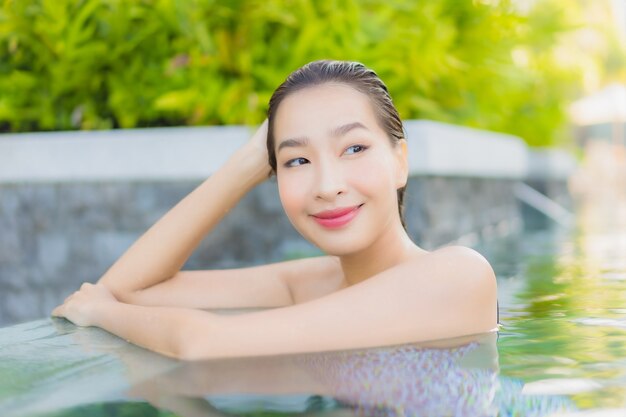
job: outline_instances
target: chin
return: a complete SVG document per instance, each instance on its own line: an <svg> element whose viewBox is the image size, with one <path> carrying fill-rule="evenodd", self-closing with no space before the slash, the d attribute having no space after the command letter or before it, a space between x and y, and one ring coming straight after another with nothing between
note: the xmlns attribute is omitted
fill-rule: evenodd
<svg viewBox="0 0 626 417"><path fill-rule="evenodd" d="M345 239L334 237L332 235L321 239L312 239L308 238L306 239L328 255L337 256L343 256L357 253L365 249L368 246L364 244L367 240L354 236L350 239ZM358 238L358 242L354 242L357 240Z"/></svg>
<svg viewBox="0 0 626 417"><path fill-rule="evenodd" d="M367 237L365 231L361 229L355 228L350 229L350 225L346 229L327 230L316 224L300 224L298 228L292 220L292 224L302 237L328 255L337 256L342 256L360 252L368 247L368 243L372 239ZM313 220L307 219L308 221L313 222ZM356 224L351 225L356 227Z"/></svg>

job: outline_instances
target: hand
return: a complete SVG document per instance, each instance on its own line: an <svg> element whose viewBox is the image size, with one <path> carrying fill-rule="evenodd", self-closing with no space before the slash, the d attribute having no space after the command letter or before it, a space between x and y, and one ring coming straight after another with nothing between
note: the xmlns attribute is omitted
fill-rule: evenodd
<svg viewBox="0 0 626 417"><path fill-rule="evenodd" d="M237 165L243 166L252 177L253 184L256 185L264 181L270 176L271 170L268 160L267 144L268 126L268 121L266 118L252 136L236 154L236 158L238 158Z"/></svg>
<svg viewBox="0 0 626 417"><path fill-rule="evenodd" d="M51 316L64 317L78 326L96 326L98 314L106 304L117 302L116 298L112 294L103 284L99 284L83 283L80 289L66 298L63 304L57 307L52 311Z"/></svg>
<svg viewBox="0 0 626 417"><path fill-rule="evenodd" d="M268 124L268 119L266 118L257 129L249 140L247 144L256 148L265 158L267 161L267 146Z"/></svg>

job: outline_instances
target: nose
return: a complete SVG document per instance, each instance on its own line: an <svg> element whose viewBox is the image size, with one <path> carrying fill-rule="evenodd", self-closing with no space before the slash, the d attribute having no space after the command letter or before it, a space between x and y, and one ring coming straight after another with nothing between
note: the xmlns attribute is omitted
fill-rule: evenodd
<svg viewBox="0 0 626 417"><path fill-rule="evenodd" d="M340 166L339 162L329 161L317 163L316 182L316 198L319 199L330 201L334 200L339 194L345 193L346 189L345 178Z"/></svg>

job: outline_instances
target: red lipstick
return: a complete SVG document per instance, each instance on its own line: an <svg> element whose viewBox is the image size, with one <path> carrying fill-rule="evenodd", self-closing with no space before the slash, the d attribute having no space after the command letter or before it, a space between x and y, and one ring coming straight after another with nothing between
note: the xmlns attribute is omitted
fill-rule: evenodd
<svg viewBox="0 0 626 417"><path fill-rule="evenodd" d="M360 212L360 208L363 204L356 206L341 208L319 212L312 215L313 219L319 224L324 227L333 229L343 226L352 220Z"/></svg>

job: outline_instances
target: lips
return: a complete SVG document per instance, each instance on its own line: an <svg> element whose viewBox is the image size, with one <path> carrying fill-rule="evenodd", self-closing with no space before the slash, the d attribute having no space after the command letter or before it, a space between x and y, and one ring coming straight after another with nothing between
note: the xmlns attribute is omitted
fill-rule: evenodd
<svg viewBox="0 0 626 417"><path fill-rule="evenodd" d="M360 207L363 204L350 207L340 208L332 210L323 211L312 215L321 219L331 219L341 217L354 210Z"/></svg>
<svg viewBox="0 0 626 417"><path fill-rule="evenodd" d="M312 215L313 219L321 226L330 229L340 228L348 223L358 215L363 204L355 206L335 209L320 212Z"/></svg>

